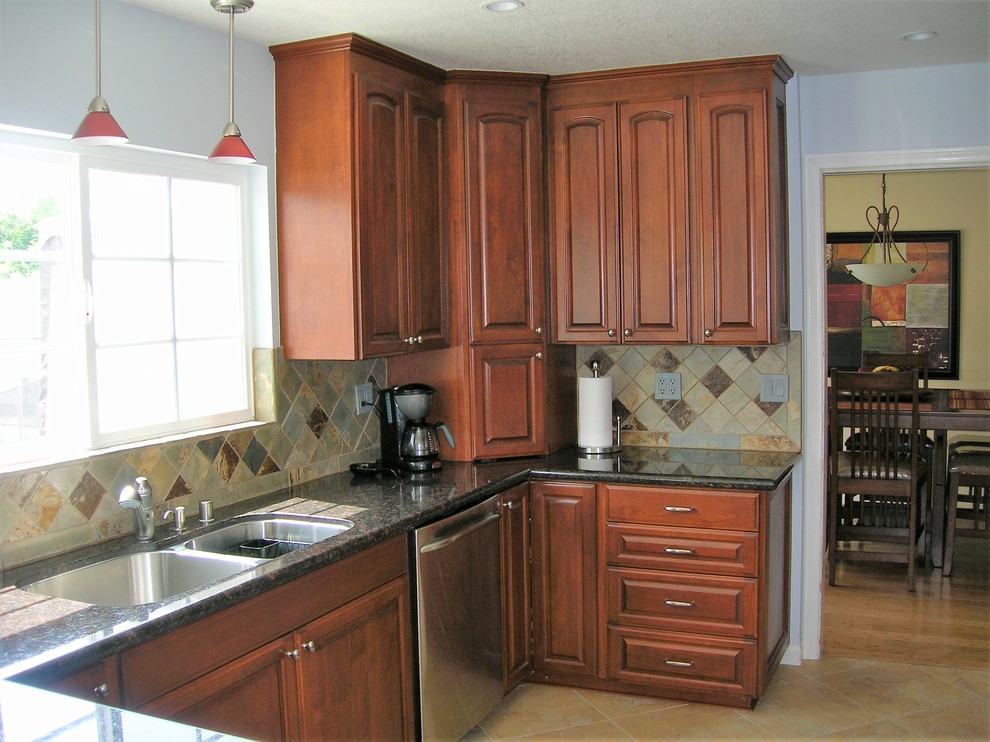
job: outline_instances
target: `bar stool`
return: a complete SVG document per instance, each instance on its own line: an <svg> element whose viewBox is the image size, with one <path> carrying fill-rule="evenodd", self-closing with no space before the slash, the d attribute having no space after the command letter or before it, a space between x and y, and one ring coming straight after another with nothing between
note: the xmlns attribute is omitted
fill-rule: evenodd
<svg viewBox="0 0 990 742"><path fill-rule="evenodd" d="M957 531L961 534L977 536L985 538L990 537L990 447L977 446L971 448L959 447L950 457L948 463L948 506L944 555L942 570L943 576L951 575L955 538ZM972 528L959 529L956 524L959 514L958 505L960 501L972 505L966 516L974 522ZM959 490L964 487L968 489L968 493L962 496Z"/></svg>

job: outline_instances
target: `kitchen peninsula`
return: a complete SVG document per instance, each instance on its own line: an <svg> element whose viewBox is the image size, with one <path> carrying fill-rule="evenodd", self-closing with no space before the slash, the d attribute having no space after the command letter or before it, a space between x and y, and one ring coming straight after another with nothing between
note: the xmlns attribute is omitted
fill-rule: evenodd
<svg viewBox="0 0 990 742"><path fill-rule="evenodd" d="M753 526L715 525L715 530L754 529L767 524L768 493L780 492L779 509L768 520L773 533L747 537L755 548L752 578L740 578L760 593L760 607L772 606L776 614L768 624L777 635L766 639L752 624L744 629L711 629L706 632L757 638L714 638L714 643L748 643L746 666L758 664L753 652L758 644L767 662L758 682L746 679L734 705L752 704L779 660L787 635L787 532L790 472L796 458L792 453L663 450L631 447L614 459L582 459L569 450L547 457L474 464L446 462L443 471L420 478L355 478L345 472L250 500L216 513L221 520L249 511L306 513L347 517L355 523L351 530L208 588L204 593L132 608L107 608L33 596L11 586L26 576L25 568L5 572L0 604L6 634L0 641L3 677L30 672L34 682L43 686L141 646L340 561L386 545L412 529L515 486L530 484L531 494L553 487L611 488L627 499L632 492L664 494L683 490L696 499L715 494L729 502L734 494L749 495L756 506ZM628 675L619 687L665 696L672 689L638 679L629 684ZM553 657L534 653L537 678L554 683ZM589 667L590 684L606 682L604 660L615 652L600 646L601 666ZM555 607L537 597L538 570L534 568L534 611L553 612ZM609 617L608 627L643 637L650 633L642 629L624 630L622 620ZM606 579L605 554L593 562L593 579ZM165 543L177 539L162 526L156 536ZM625 519L615 508L606 515L609 522ZM123 706L131 709L125 676ZM113 545L119 547L134 544L131 536ZM713 699L731 703L730 693ZM677 634L690 638L697 628ZM191 530L180 538L189 538L197 532ZM595 554L595 543L584 545ZM768 556L782 563L771 565ZM597 527L606 529L605 518Z"/></svg>

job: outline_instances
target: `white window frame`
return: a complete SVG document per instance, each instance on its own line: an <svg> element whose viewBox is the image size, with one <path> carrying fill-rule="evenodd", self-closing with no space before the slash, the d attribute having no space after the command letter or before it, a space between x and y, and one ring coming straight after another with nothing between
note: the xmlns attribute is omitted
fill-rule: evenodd
<svg viewBox="0 0 990 742"><path fill-rule="evenodd" d="M0 125L0 146L50 151L72 157L72 187L70 257L77 280L73 299L79 318L79 336L73 340L82 348L79 360L85 361L83 389L88 390L88 423L74 440L48 440L35 445L25 444L16 460L0 461L0 471L13 470L50 461L64 461L82 457L103 449L131 444L150 444L165 437L174 438L252 423L256 421L252 364L253 348L274 346L274 301L273 271L268 220L268 168L258 165L243 166L211 163L205 157L132 146L86 147L72 144L66 136ZM93 329L85 325L86 289L82 278L91 279L91 256L87 206L88 190L88 172L90 168L114 170L182 178L202 179L236 185L240 194L241 275L247 402L246 409L200 419L139 429L125 436L102 436L97 430Z"/></svg>

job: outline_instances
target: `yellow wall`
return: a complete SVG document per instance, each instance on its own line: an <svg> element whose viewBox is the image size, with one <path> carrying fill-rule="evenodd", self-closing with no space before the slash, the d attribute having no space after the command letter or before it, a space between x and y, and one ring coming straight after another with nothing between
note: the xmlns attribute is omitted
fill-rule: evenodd
<svg viewBox="0 0 990 742"><path fill-rule="evenodd" d="M960 376L958 381L932 382L932 386L948 386L971 389L990 389L990 217L990 169L919 172L893 172L887 174L887 206L896 205L900 212L898 231L960 230ZM864 214L869 205L881 205L881 179L879 174L827 175L825 181L825 231L850 232L871 231Z"/></svg>

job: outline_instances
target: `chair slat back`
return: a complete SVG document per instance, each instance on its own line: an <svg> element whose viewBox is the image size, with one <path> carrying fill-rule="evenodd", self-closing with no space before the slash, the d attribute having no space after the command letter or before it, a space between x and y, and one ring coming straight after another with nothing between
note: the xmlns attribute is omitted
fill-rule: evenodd
<svg viewBox="0 0 990 742"><path fill-rule="evenodd" d="M910 475L913 480L917 473L919 417L918 412L918 369L899 372L846 372L833 369L831 373L830 397L831 441L832 451L841 451L843 430L836 422L840 411L848 413L851 435L862 443L847 452L851 470L843 476L864 479L891 480ZM833 470L837 465L838 457L833 457Z"/></svg>

